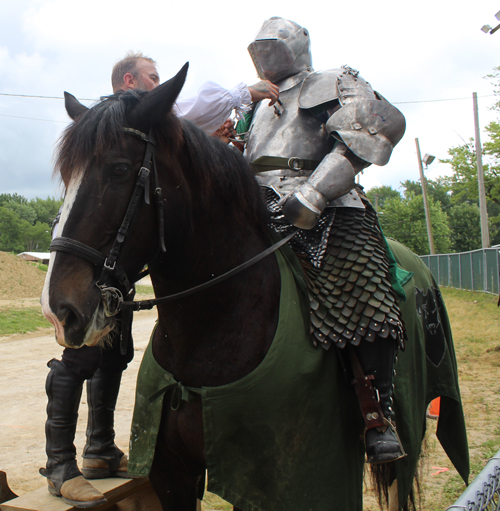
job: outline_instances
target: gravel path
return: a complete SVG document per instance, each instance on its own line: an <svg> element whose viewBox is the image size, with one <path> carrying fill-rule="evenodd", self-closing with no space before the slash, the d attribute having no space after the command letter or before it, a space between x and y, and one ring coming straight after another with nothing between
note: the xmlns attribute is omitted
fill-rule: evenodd
<svg viewBox="0 0 500 511"><path fill-rule="evenodd" d="M38 474L38 467L46 466L44 426L46 417L46 406L45 381L49 370L46 363L53 358L60 358L63 349L55 341L52 329L47 329L36 333L0 337L0 469L7 473L9 485L14 492L20 495L38 488L46 484L44 478ZM133 406L136 376L156 318L156 311L142 311L135 314L133 330L135 345L135 357L123 375L115 422L115 428L117 432L117 445L124 450L128 450L128 442ZM75 444L80 457L85 441L85 433L87 413L86 395L84 390L78 424Z"/></svg>

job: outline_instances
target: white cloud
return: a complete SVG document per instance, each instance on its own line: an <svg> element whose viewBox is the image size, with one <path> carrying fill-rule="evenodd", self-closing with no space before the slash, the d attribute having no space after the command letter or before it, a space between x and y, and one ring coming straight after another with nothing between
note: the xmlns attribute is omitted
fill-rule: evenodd
<svg viewBox="0 0 500 511"><path fill-rule="evenodd" d="M313 61L316 69L325 69L347 64L360 70L361 74L390 101L399 102L470 97L475 90L479 94L480 120L482 127L496 116L487 109L493 102L491 86L483 77L499 64L498 50L500 34L486 35L479 30L484 23L495 24L496 0L485 0L473 6L463 0L450 4L433 0L423 0L417 4L392 0L376 2L369 0L340 4L310 1L304 9L304 1L255 0L250 4L215 5L201 0L178 2L151 0L145 7L131 1L89 0L84 3L59 0L29 0L4 5L0 25L0 65L2 69L1 93L61 96L64 89L81 98L96 98L109 92L111 66L129 50L141 50L158 61L162 80L169 79L186 61L190 61L190 69L184 93L192 93L208 78L230 87L241 80L252 84L257 78L246 48L266 18L277 15L293 19L309 29L312 41ZM0 97L0 134L8 134L7 139L0 139L0 191L7 189L26 195L34 193L29 181L24 176L34 175L32 182L45 176L36 188L41 195L55 194L56 187L50 180L52 146L65 124L25 120L1 115L14 115L58 121L67 121L62 101ZM449 147L473 136L472 99L426 103L404 103L397 105L407 119L407 132L386 168L369 167L362 179L396 187L405 179L419 179L414 139L419 137L421 150L445 159ZM18 169L13 179L2 180L6 168ZM433 176L447 166L434 164L429 169Z"/></svg>

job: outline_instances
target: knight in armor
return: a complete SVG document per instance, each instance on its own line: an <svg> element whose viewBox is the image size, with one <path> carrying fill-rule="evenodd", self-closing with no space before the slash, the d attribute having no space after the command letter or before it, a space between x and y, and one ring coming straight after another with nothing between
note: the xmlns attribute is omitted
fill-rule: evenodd
<svg viewBox="0 0 500 511"><path fill-rule="evenodd" d="M396 292L404 293L395 280L395 262L386 243L374 210L359 186L355 185L355 176L371 164L385 165L405 131L405 117L370 86L355 70L347 66L320 72L313 71L308 30L294 22L273 16L265 22L248 49L260 79L271 81L279 87L279 101L271 108L261 103L256 104L245 124L237 126L245 143L244 155L254 168L270 212L272 229L283 235L300 228L290 244L302 262L309 288L312 338L315 344L327 350L333 345L339 349L357 393L366 428L365 441L368 462L374 464L396 460L405 454L396 432L392 402L394 365L398 348L404 348L405 332Z"/></svg>

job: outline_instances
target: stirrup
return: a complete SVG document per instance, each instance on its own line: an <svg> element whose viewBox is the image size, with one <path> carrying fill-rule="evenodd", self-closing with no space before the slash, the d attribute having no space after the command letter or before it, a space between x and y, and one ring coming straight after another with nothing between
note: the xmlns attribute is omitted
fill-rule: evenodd
<svg viewBox="0 0 500 511"><path fill-rule="evenodd" d="M372 464L378 464L390 462L404 457L407 455L405 452L394 423L385 417L383 418L385 429L376 427L366 430L365 435L365 442L367 458L367 463Z"/></svg>

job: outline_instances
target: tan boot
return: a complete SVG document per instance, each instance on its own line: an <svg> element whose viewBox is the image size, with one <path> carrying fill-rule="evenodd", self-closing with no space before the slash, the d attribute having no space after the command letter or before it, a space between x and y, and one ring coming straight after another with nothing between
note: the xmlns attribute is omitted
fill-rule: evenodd
<svg viewBox="0 0 500 511"><path fill-rule="evenodd" d="M106 502L107 500L104 495L91 485L84 477L80 475L74 478L64 481L59 490L56 489L56 486L53 481L48 480L48 488L50 494L61 498L64 502L77 508L89 508L97 506Z"/></svg>
<svg viewBox="0 0 500 511"><path fill-rule="evenodd" d="M94 458L83 458L82 467L81 472L86 479L99 479L112 477L123 478L133 478L127 474L128 458L125 453L120 460L117 469L111 471L110 465L107 460Z"/></svg>

